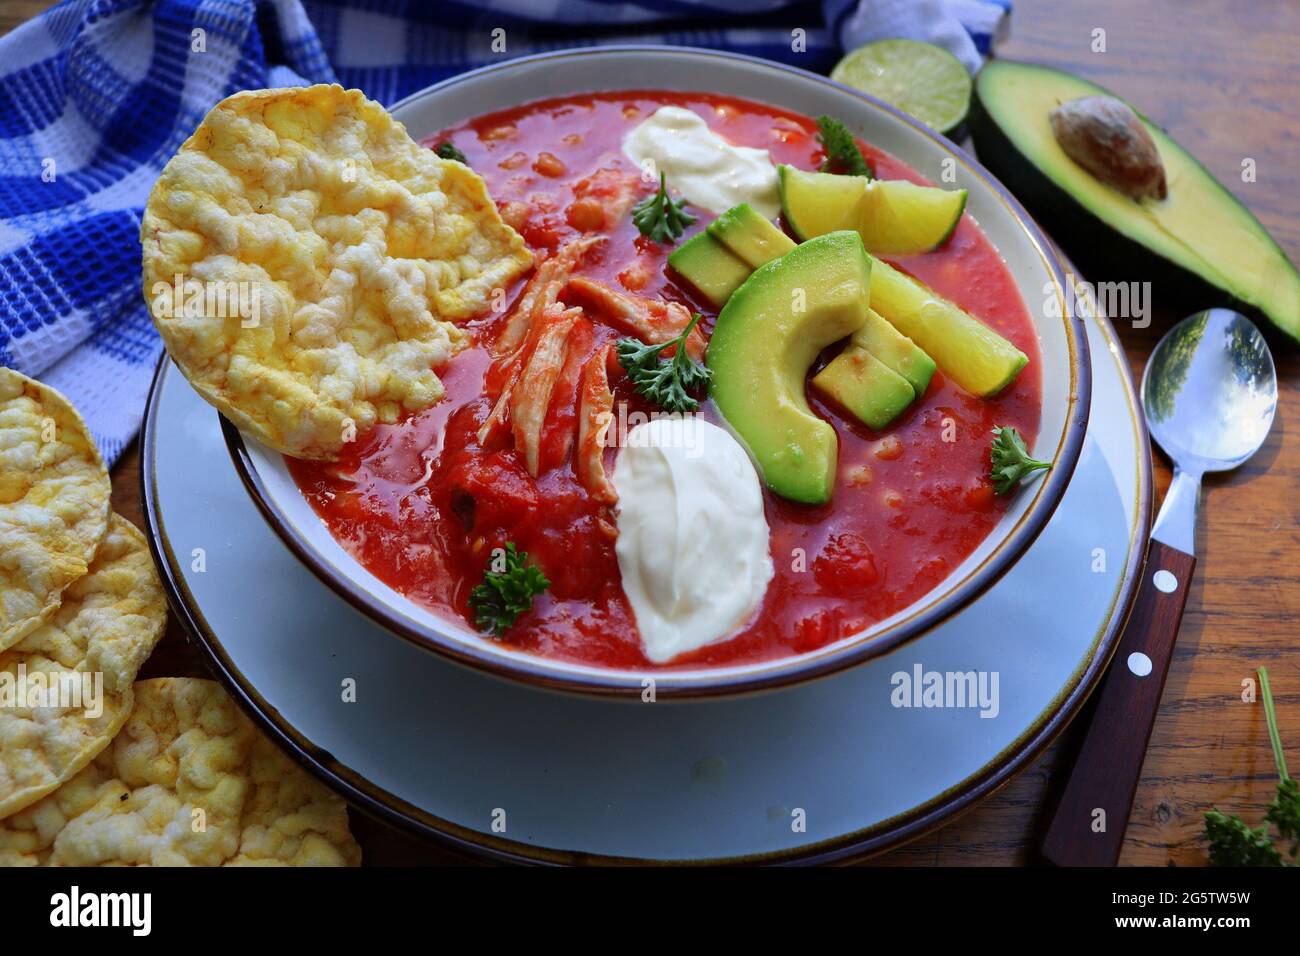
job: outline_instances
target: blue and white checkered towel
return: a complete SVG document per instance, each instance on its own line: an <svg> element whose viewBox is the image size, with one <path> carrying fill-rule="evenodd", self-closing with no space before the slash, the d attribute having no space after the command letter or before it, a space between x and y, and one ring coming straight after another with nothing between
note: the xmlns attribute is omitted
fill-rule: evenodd
<svg viewBox="0 0 1300 956"><path fill-rule="evenodd" d="M845 50L884 36L909 36L946 45L973 70L1005 22L1010 0L434 0L70 0L0 38L0 363L39 377L67 394L86 417L106 459L113 462L138 429L151 373L161 349L141 294L139 229L142 207L161 168L217 100L242 89L337 81L387 104L447 76L500 59L564 47L620 42L646 42L728 49L825 72ZM792 52L791 29L806 29L806 51Z"/></svg>

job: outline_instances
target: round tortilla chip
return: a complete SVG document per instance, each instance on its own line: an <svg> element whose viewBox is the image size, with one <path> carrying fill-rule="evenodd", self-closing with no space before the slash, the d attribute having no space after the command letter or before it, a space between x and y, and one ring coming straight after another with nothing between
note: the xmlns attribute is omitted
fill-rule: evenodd
<svg viewBox="0 0 1300 956"><path fill-rule="evenodd" d="M0 656L0 819L43 798L74 776L110 743L131 712L134 678L164 631L168 606L144 536L127 520L115 514L87 574L69 586L54 617Z"/></svg>
<svg viewBox="0 0 1300 956"><path fill-rule="evenodd" d="M329 85L237 93L218 104L165 167L148 200L142 222L144 294L169 353L196 390L235 424L264 443L298 458L336 459L341 447L374 424L435 403L444 392L434 370L468 341L453 323L487 311L492 295L529 267L533 259L519 234L502 221L482 179L462 163L442 159L410 138L404 127L360 91Z"/></svg>
<svg viewBox="0 0 1300 956"><path fill-rule="evenodd" d="M353 866L360 864L361 850L350 833L345 802L293 763L250 723L219 684L206 680L167 678L135 683L135 708L114 743L71 781L35 805L0 822L0 865L224 865Z"/></svg>
<svg viewBox="0 0 1300 956"><path fill-rule="evenodd" d="M84 575L108 524L111 490L108 473L85 423L64 395L12 369L0 367L0 652L10 647L54 615L65 587Z"/></svg>

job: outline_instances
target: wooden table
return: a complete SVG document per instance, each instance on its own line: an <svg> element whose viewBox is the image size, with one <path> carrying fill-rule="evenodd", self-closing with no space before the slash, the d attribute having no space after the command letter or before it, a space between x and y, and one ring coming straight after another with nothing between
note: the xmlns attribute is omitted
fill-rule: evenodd
<svg viewBox="0 0 1300 956"><path fill-rule="evenodd" d="M1258 824L1275 785L1262 707L1241 702L1241 684L1262 664L1269 668L1291 764L1300 765L1300 522L1300 445L1287 434L1300 410L1300 354L1275 351L1282 385L1278 418L1266 447L1244 469L1206 482L1197 545L1199 564L1129 828L1121 864L1202 865L1202 813L1213 805ZM1134 4L1125 0L1017 0L1010 39L998 53L1068 68L1113 89L1171 132L1258 215L1293 260L1300 260L1300 171L1295 147L1300 115L1294 105L1295 48L1300 42L1300 4L1279 0L1240 4L1163 0ZM951 824L871 862L892 865L995 865L1027 862L1044 792L1066 740L1058 743L992 798ZM456 859L354 813L353 822L369 863L437 863ZM203 675L202 661L175 620L141 676ZM114 470L114 508L141 525L137 448L130 448ZM1155 321L1148 330L1119 329L1136 375L1157 338L1180 315L1160 310L1157 292ZM1240 183L1241 160L1256 159L1257 182ZM1162 495L1170 477L1165 462L1156 456L1158 492ZM1093 29L1106 30L1106 53L1092 53Z"/></svg>

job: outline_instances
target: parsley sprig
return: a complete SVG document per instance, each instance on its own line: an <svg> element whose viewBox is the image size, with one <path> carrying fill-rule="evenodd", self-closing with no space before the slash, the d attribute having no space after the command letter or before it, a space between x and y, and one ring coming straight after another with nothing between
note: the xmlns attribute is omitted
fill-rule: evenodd
<svg viewBox="0 0 1300 956"><path fill-rule="evenodd" d="M1014 490L1022 479L1038 470L1049 469L1053 463L1049 461L1041 461L1030 457L1025 442L1014 427L995 426L993 430L994 437L990 450L991 469L990 478L994 481L996 494L1004 495Z"/></svg>
<svg viewBox="0 0 1300 956"><path fill-rule="evenodd" d="M823 145L826 155L820 171L868 177L873 177L874 171L857 145L855 138L842 121L828 115L821 115L817 120L819 131L817 138Z"/></svg>
<svg viewBox="0 0 1300 956"><path fill-rule="evenodd" d="M494 553L485 572L483 582L472 590L469 603L477 626L497 637L501 637L515 622L519 616L531 609L534 596L543 592L551 585L541 568L527 564L528 552L519 552L513 542L506 542L503 554ZM504 561L503 570L493 570L502 557Z"/></svg>
<svg viewBox="0 0 1300 956"><path fill-rule="evenodd" d="M661 171L659 187L655 194L646 198L632 208L632 218L641 234L661 243L673 242L682 235L686 227L693 223L696 217L684 210L685 200L672 200L667 193L665 174Z"/></svg>
<svg viewBox="0 0 1300 956"><path fill-rule="evenodd" d="M634 338L623 338L616 343L616 352L620 363L626 371L637 392L670 412L694 412L700 403L687 393L706 387L711 379L711 370L691 359L686 346L687 336L702 317L696 312L679 337L653 346ZM666 361L660 359L661 353L674 345L676 350L672 358Z"/></svg>
<svg viewBox="0 0 1300 956"><path fill-rule="evenodd" d="M1279 777L1276 796L1266 812L1264 825L1252 829L1237 814L1225 815L1216 808L1205 814L1205 838L1209 845L1210 863L1219 866L1296 866L1300 848L1300 786L1288 773L1277 722L1276 712L1266 669L1262 667L1257 670L1275 766ZM1291 845L1286 858L1268 836L1268 824L1276 828L1280 841L1289 841Z"/></svg>
<svg viewBox="0 0 1300 956"><path fill-rule="evenodd" d="M469 165L466 156L449 139L437 145L434 150L439 157L444 159L457 161L467 166Z"/></svg>

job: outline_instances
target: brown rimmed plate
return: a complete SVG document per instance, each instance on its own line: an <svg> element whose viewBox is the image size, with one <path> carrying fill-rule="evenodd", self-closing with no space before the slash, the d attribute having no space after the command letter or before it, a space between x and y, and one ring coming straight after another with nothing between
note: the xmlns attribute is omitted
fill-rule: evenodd
<svg viewBox="0 0 1300 956"><path fill-rule="evenodd" d="M288 752L359 807L422 837L498 859L547 863L668 861L685 863L844 861L891 847L930 831L995 791L1034 759L1075 716L1114 651L1135 588L1151 513L1151 456L1123 353L1107 321L1088 320L1098 386L1081 462L1055 518L1018 565L967 609L893 654L831 677L762 695L658 706L554 694L480 675L394 639L329 590L281 547L228 467L217 417L166 361L155 378L142 440L142 477L148 535L173 605L214 670L254 719ZM1000 673L1000 713L986 719L970 708L919 710L891 706L892 678L916 666ZM806 833L793 833L787 813L806 810ZM342 702L341 683L355 680L356 702ZM493 833L496 810L506 811L506 832Z"/></svg>

